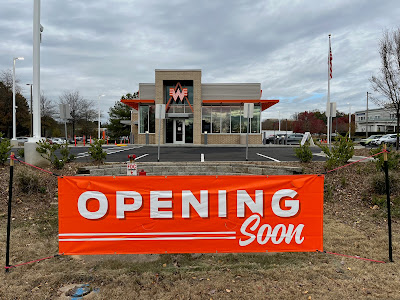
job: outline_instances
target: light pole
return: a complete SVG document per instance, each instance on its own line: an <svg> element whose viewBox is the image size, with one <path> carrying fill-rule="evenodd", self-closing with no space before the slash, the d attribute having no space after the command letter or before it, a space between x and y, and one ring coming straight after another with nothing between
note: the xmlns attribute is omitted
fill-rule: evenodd
<svg viewBox="0 0 400 300"><path fill-rule="evenodd" d="M29 84L25 84L30 86L30 105L31 103L30 108L30 120L31 118L30 123L30 137L33 137L33 115L32 98L32 88L33 84L31 84L27 83Z"/></svg>
<svg viewBox="0 0 400 300"><path fill-rule="evenodd" d="M279 133L280 135L281 127L281 122L280 115L280 111L278 111L278 115L279 125Z"/></svg>
<svg viewBox="0 0 400 300"><path fill-rule="evenodd" d="M16 107L15 90L15 66L16 60L24 60L24 58L22 57L14 57L13 60L13 135L12 140L16 141Z"/></svg>
<svg viewBox="0 0 400 300"><path fill-rule="evenodd" d="M100 139L100 112L101 114L100 109L100 97L104 97L106 95L102 94L104 95L100 95L98 96L99 104L98 102L99 107L98 116L98 139Z"/></svg>
<svg viewBox="0 0 400 300"><path fill-rule="evenodd" d="M367 105L366 109L367 107L366 114L366 138L368 138L368 100L369 92L367 92Z"/></svg>
<svg viewBox="0 0 400 300"><path fill-rule="evenodd" d="M350 103L346 103L349 105L349 140L351 137L351 107Z"/></svg>

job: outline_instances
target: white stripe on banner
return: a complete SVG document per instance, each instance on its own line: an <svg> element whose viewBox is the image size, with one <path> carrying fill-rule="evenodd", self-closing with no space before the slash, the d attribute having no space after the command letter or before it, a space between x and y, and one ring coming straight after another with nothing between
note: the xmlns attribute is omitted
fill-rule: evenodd
<svg viewBox="0 0 400 300"><path fill-rule="evenodd" d="M224 240L229 239L236 239L235 235L234 237L166 237L144 238L93 238L71 239L59 239L60 242L66 242L73 241L71 242L88 241L144 241L149 240L147 241L164 240L216 240L220 239Z"/></svg>
<svg viewBox="0 0 400 300"><path fill-rule="evenodd" d="M194 235L211 234L209 235L215 234L234 235L237 233L233 231L234 232L162 232L140 233L67 233L59 234L60 238L62 236L115 236L122 235L133 236L154 235Z"/></svg>

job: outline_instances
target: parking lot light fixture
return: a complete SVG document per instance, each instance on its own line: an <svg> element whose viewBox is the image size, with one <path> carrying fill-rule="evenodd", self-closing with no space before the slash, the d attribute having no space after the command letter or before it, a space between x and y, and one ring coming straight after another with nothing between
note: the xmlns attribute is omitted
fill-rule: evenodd
<svg viewBox="0 0 400 300"><path fill-rule="evenodd" d="M100 139L100 117L101 113L100 108L100 97L104 97L105 95L103 94L98 96L99 104L98 102L99 107L98 116L98 139Z"/></svg>
<svg viewBox="0 0 400 300"><path fill-rule="evenodd" d="M12 140L16 141L16 108L15 91L15 66L16 60L24 60L24 58L22 57L14 57L13 60L13 135Z"/></svg>
<svg viewBox="0 0 400 300"><path fill-rule="evenodd" d="M349 140L351 137L351 107L350 103L347 103L348 106L349 104Z"/></svg>

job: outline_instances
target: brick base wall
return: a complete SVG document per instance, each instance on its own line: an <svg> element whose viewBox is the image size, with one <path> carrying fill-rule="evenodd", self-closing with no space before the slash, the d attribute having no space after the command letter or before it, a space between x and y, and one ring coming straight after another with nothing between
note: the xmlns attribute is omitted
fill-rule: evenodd
<svg viewBox="0 0 400 300"><path fill-rule="evenodd" d="M235 145L246 144L246 134L240 135L242 134L207 134L207 140L208 144L233 144ZM262 135L260 134L249 134L249 144L262 144ZM202 134L202 138L201 139L203 145L204 143L204 134Z"/></svg>

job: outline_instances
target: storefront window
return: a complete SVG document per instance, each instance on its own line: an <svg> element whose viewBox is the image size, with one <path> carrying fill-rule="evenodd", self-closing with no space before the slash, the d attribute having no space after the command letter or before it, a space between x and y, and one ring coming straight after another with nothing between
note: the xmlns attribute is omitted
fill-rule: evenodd
<svg viewBox="0 0 400 300"><path fill-rule="evenodd" d="M243 105L234 105L230 106L202 106L202 132L215 133L247 133L247 119L243 117ZM260 105L255 105L253 117L250 121L249 133L260 133L260 121L261 109Z"/></svg>
<svg viewBox="0 0 400 300"><path fill-rule="evenodd" d="M246 119L243 115L243 106L241 106L242 110L241 108L241 115L240 113L241 119L241 133L247 133L247 126L248 122L247 117Z"/></svg>
<svg viewBox="0 0 400 300"><path fill-rule="evenodd" d="M207 133L211 133L211 106L203 106L202 109L202 132L203 134L206 130Z"/></svg>
<svg viewBox="0 0 400 300"><path fill-rule="evenodd" d="M139 110L139 120L140 124L139 129L139 133L144 133L147 131L150 133L155 133L155 106L153 105L140 105Z"/></svg>
<svg viewBox="0 0 400 300"><path fill-rule="evenodd" d="M212 124L212 133L220 133L221 131L221 107L219 106L212 106L212 120L211 118Z"/></svg>
<svg viewBox="0 0 400 300"><path fill-rule="evenodd" d="M241 107L239 106L231 106L231 133L240 133L240 121Z"/></svg>
<svg viewBox="0 0 400 300"><path fill-rule="evenodd" d="M254 114L252 119L251 120L251 133L260 133L260 117L261 109L259 105L255 105L254 108Z"/></svg>
<svg viewBox="0 0 400 300"><path fill-rule="evenodd" d="M222 106L221 109L221 133L230 133L230 106Z"/></svg>

